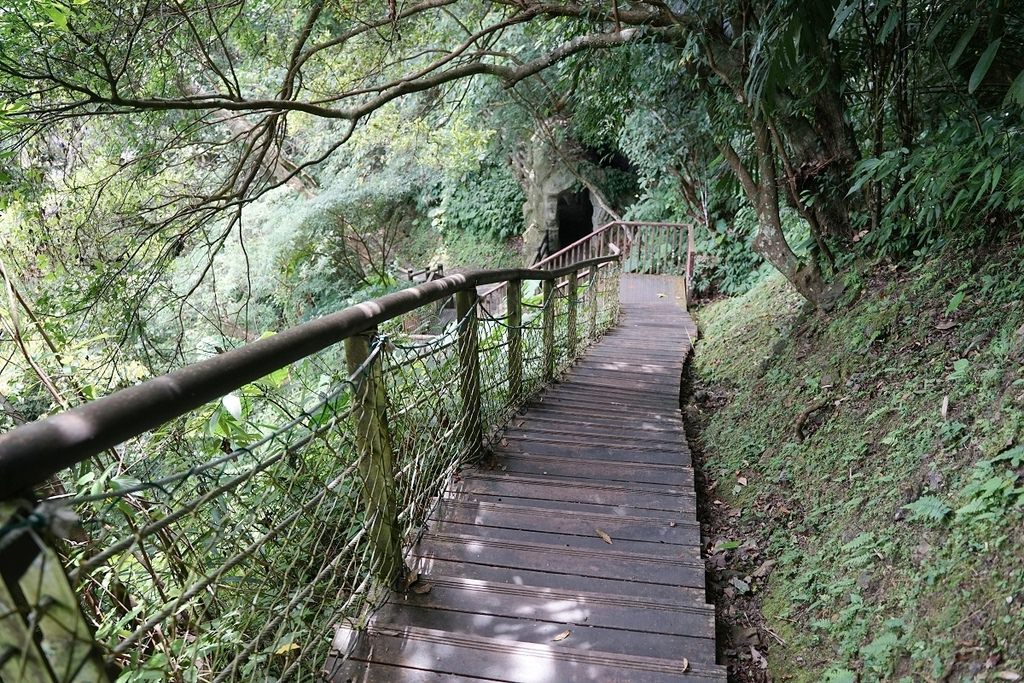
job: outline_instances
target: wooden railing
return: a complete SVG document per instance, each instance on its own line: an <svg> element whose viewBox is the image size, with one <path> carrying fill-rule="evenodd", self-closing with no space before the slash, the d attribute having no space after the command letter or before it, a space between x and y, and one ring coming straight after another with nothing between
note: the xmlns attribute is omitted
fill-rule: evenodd
<svg viewBox="0 0 1024 683"><path fill-rule="evenodd" d="M686 303L690 298L695 259L693 225L684 223L628 221L617 220L603 225L579 240L558 250L532 265L534 269L559 270L574 262L613 255L621 255L623 273L671 274L684 276ZM503 282L481 292L481 302L486 309L496 313L500 312L505 296Z"/></svg>
<svg viewBox="0 0 1024 683"><path fill-rule="evenodd" d="M620 255L609 241L609 254L573 261L556 254L563 267L502 270L452 275L357 305L0 435L0 680L56 683L159 680L312 680L330 652L332 627L360 619L405 572L403 554L422 528L431 503L465 460L479 454L523 403L617 319ZM418 343L401 333L403 319L454 295L458 318L444 333ZM479 304L477 287L501 284L501 317Z"/></svg>

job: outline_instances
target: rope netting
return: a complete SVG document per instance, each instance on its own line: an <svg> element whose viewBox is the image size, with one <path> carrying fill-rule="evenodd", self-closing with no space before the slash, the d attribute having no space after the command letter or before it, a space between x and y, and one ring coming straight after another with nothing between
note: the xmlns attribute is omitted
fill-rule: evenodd
<svg viewBox="0 0 1024 683"><path fill-rule="evenodd" d="M544 384L549 353L557 372L572 362L593 339L616 322L618 315L618 262L580 273L574 288L568 278L555 283L546 299L540 282L522 282L520 322L507 309L497 316L478 306L441 328L443 310L418 311L389 321L360 345L352 339L277 371L211 404L72 468L49 483L45 500L16 516L10 502L1 510L0 551L26 541L39 546L37 562L65 567L70 598L53 597L60 591L33 589L22 577L18 595L0 590L0 680L30 680L36 666L55 681L96 681L101 665L122 683L152 680L187 682L318 680L329 657L335 627L361 625L392 588L382 578L404 574L403 556L416 540L435 501L460 466L482 453L522 404ZM52 638L19 643L13 617L32 624L53 620ZM84 628L71 617L54 619L55 608L84 616ZM553 347L545 349L545 321L549 319ZM512 368L518 350L522 370Z"/></svg>

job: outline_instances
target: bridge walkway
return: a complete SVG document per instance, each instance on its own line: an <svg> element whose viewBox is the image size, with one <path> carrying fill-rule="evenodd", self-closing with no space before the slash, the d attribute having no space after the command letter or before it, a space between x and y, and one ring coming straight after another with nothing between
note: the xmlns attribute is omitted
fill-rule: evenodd
<svg viewBox="0 0 1024 683"><path fill-rule="evenodd" d="M686 310L681 277L622 275L620 324L588 350L579 362L512 421L488 463L462 471L437 506L411 560L420 577L408 592L393 594L365 631L339 629L335 642L339 658L328 663L324 678L334 683L502 681L512 683L567 683L586 682L677 683L726 680L725 669L716 665L714 609L707 603L691 462L679 402L681 373L697 332Z"/></svg>

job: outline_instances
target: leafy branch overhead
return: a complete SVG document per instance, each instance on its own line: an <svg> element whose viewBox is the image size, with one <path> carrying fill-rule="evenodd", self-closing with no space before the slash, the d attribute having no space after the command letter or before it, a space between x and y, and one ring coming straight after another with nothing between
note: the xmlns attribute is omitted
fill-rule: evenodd
<svg viewBox="0 0 1024 683"><path fill-rule="evenodd" d="M226 169L210 173L213 183L200 203L231 209L267 189L292 182L323 161L349 139L357 123L391 101L477 75L495 76L509 87L577 53L625 44L647 35L664 35L676 30L654 3L619 13L620 21L637 27L608 32L599 28L603 14L588 5L545 3L469 4L455 0L428 0L383 13L376 5L316 2L272 9L253 2L115 3L92 0L68 8L61 4L23 0L0 15L2 91L11 104L0 145L17 146L58 124L87 118L165 112L173 132L163 148L151 150L150 160L187 143L228 150ZM510 52L502 39L506 33L537 18L564 17L595 25L595 31L571 37L533 55ZM289 117L302 114L341 122L331 139L296 163L286 161ZM183 195L177 198L194 205L198 198Z"/></svg>

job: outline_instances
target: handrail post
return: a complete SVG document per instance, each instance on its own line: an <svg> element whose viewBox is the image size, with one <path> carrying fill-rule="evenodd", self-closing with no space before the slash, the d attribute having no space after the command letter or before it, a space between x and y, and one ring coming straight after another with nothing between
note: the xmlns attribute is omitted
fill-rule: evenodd
<svg viewBox="0 0 1024 683"><path fill-rule="evenodd" d="M404 568L396 498L394 457L387 426L385 390L380 360L370 357L370 343L378 331L374 328L366 332L344 339L347 367L350 375L354 376L353 411L355 426L355 439L358 456L358 469L362 482L361 493L369 526L368 539L377 560L375 570L377 579L386 585L391 585Z"/></svg>
<svg viewBox="0 0 1024 683"><path fill-rule="evenodd" d="M462 418L465 422L464 437L464 445L468 455L474 455L482 449L483 437L481 406L480 375L477 328L478 319L477 314L478 297L475 289L459 290L455 296L458 331L458 347Z"/></svg>
<svg viewBox="0 0 1024 683"><path fill-rule="evenodd" d="M522 395L522 280L511 280L506 287L507 313L508 370L509 391L510 399L517 402Z"/></svg>
<svg viewBox="0 0 1024 683"><path fill-rule="evenodd" d="M599 266L590 266L589 273L588 293L590 297L589 316L589 338L592 342L597 336L597 324L599 301L599 292L597 291Z"/></svg>
<svg viewBox="0 0 1024 683"><path fill-rule="evenodd" d="M35 507L35 500L0 500L0 533L4 546L0 559L0 649L0 675L6 680L30 681L42 683L69 683L80 681L106 683L110 680L90 623L82 612L80 597L75 591L55 548L58 543L57 521Z"/></svg>
<svg viewBox="0 0 1024 683"><path fill-rule="evenodd" d="M573 270L568 276L567 288L568 304L567 317L567 357L570 359L574 358L576 354L578 341L578 333L577 329L578 313L577 309L578 301L577 288L578 278L578 270Z"/></svg>
<svg viewBox="0 0 1024 683"><path fill-rule="evenodd" d="M554 280L543 280L542 289L542 318L543 340L543 380L548 383L554 376L555 355L554 342Z"/></svg>

